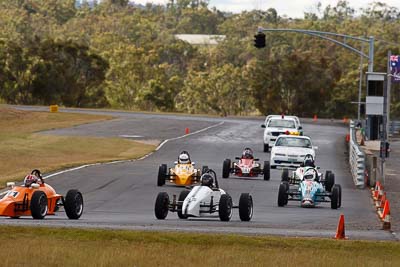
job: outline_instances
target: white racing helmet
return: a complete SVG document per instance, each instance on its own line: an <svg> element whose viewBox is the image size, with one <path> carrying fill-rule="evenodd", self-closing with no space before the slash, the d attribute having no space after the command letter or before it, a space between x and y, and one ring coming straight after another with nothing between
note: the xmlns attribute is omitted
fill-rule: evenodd
<svg viewBox="0 0 400 267"><path fill-rule="evenodd" d="M190 163L190 158L188 153L187 152L183 152L179 155L178 160L178 162L181 164L185 164Z"/></svg>

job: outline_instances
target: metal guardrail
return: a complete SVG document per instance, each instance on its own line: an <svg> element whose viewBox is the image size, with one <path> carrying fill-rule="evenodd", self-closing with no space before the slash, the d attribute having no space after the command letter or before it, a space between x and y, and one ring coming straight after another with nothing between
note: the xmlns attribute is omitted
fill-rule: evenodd
<svg viewBox="0 0 400 267"><path fill-rule="evenodd" d="M349 152L349 160L352 177L356 187L360 188L364 188L365 184L364 178L365 172L365 154L360 148L357 142L355 125L354 121L350 121L350 129Z"/></svg>

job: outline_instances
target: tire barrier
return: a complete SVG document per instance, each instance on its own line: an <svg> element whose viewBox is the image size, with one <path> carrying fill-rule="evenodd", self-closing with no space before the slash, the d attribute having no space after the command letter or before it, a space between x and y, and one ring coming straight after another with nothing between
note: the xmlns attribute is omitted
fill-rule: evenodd
<svg viewBox="0 0 400 267"><path fill-rule="evenodd" d="M354 121L350 121L350 129L349 152L349 158L350 168L354 183L358 188L364 188L365 184L364 182L365 178L364 176L365 174L365 154L361 149L357 142L356 137L356 132L355 125Z"/></svg>

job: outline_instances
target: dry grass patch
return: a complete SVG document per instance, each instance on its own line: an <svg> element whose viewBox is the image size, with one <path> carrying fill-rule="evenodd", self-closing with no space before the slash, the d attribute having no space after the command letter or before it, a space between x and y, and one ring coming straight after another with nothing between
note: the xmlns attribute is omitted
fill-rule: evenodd
<svg viewBox="0 0 400 267"><path fill-rule="evenodd" d="M125 231L67 229L63 228L11 227L7 226L0 228L0 256L5 266L400 266L400 244L396 242L340 241L325 239L264 237L214 234L201 234ZM17 256L9 251L14 251L20 255L26 255L22 252L30 251L35 247L35 255Z"/></svg>
<svg viewBox="0 0 400 267"><path fill-rule="evenodd" d="M65 113L33 112L23 111L2 107L0 107L0 152L0 187L4 186L4 182L8 180L22 179L26 173L35 168L40 168L44 173L58 169L86 163L100 162L125 159L137 158L153 150L155 146L124 139L116 138L78 137L43 135L36 132L57 128L71 127L76 125L110 119L110 116L79 114Z"/></svg>

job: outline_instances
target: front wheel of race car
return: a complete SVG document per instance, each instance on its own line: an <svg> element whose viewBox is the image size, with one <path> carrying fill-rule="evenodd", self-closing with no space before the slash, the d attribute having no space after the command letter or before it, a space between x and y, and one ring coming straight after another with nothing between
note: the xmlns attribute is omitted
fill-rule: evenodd
<svg viewBox="0 0 400 267"><path fill-rule="evenodd" d="M263 152L264 151L265 152L269 152L269 145L268 144L264 144Z"/></svg>
<svg viewBox="0 0 400 267"><path fill-rule="evenodd" d="M233 212L232 207L233 206L231 197L227 194L222 194L219 203L219 216L221 221L228 221L231 219L232 215Z"/></svg>
<svg viewBox="0 0 400 267"><path fill-rule="evenodd" d="M264 180L270 180L270 162L268 161L264 161L263 172Z"/></svg>
<svg viewBox="0 0 400 267"><path fill-rule="evenodd" d="M284 181L289 181L289 170L286 168L284 168L282 172L281 179L282 183Z"/></svg>
<svg viewBox="0 0 400 267"><path fill-rule="evenodd" d="M155 214L156 218L162 220L166 218L168 214L169 208L169 197L167 193L165 192L160 192L157 196L155 204Z"/></svg>
<svg viewBox="0 0 400 267"><path fill-rule="evenodd" d="M48 207L48 202L46 194L42 191L37 190L33 194L31 200L30 206L31 214L34 219L42 219L47 215Z"/></svg>
<svg viewBox="0 0 400 267"><path fill-rule="evenodd" d="M331 209L337 209L339 207L340 197L340 191L339 187L335 184L332 188L331 197Z"/></svg>
<svg viewBox="0 0 400 267"><path fill-rule="evenodd" d="M82 194L78 190L72 189L67 192L64 202L64 209L69 219L79 219L81 216L83 212L83 199Z"/></svg>
<svg viewBox="0 0 400 267"><path fill-rule="evenodd" d="M239 204L239 216L242 222L243 221L250 221L253 215L253 203L252 196L248 193L243 193L240 195Z"/></svg>
<svg viewBox="0 0 400 267"><path fill-rule="evenodd" d="M325 179L325 189L326 191L331 192L332 188L335 183L335 176L333 172L327 171L327 175Z"/></svg>
<svg viewBox="0 0 400 267"><path fill-rule="evenodd" d="M187 195L191 192L188 190L183 190L179 195L178 200L180 203L178 207L178 217L181 219L187 219L188 217L185 213L184 215L182 209L183 201L186 199Z"/></svg>
<svg viewBox="0 0 400 267"><path fill-rule="evenodd" d="M158 186L163 186L165 184L167 169L167 165L165 164L161 164L159 167L157 183Z"/></svg>
<svg viewBox="0 0 400 267"><path fill-rule="evenodd" d="M225 159L223 163L223 167L222 176L224 178L228 178L229 176L231 165L231 160L229 159Z"/></svg>
<svg viewBox="0 0 400 267"><path fill-rule="evenodd" d="M285 206L288 202L287 186L286 183L281 183L279 187L278 194L278 206L281 207Z"/></svg>

